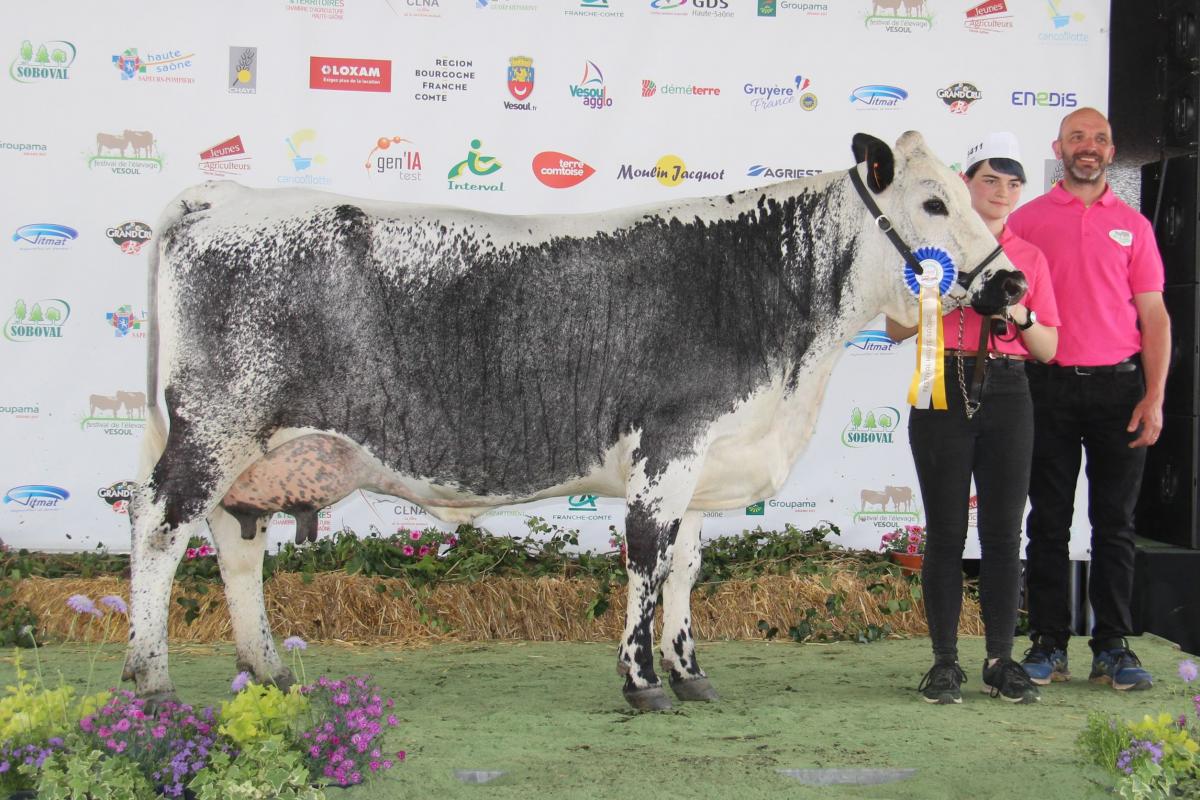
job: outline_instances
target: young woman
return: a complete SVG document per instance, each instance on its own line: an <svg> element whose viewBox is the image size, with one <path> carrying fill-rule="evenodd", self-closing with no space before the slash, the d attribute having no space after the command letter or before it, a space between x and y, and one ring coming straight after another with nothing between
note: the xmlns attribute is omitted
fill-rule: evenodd
<svg viewBox="0 0 1200 800"><path fill-rule="evenodd" d="M990 335L985 349L980 348L981 325L993 325L968 308L951 310L943 319L946 352L945 367L947 410L912 408L909 419L909 437L926 513L926 545L922 573L927 618L935 661L918 688L927 703L961 703L961 685L967 678L958 664L957 633L962 597L962 559L968 524L968 505L973 475L977 492L978 530L981 549L980 599L986 631L986 654L982 678L983 690L1014 703L1037 702L1040 692L1011 654L1018 610L1020 533L1030 477L1033 430L1032 404L1025 372L1025 360L1050 361L1057 346L1058 313L1043 252L1006 230L1005 219L1018 203L1026 180L1015 136L996 132L969 150L964 177L975 209L1002 246L1008 259L1025 274L1029 289L1023 299L999 316L1004 333ZM968 395L978 359L985 359L984 379L977 404ZM904 328L888 318L887 333L898 342L915 334L916 328Z"/></svg>

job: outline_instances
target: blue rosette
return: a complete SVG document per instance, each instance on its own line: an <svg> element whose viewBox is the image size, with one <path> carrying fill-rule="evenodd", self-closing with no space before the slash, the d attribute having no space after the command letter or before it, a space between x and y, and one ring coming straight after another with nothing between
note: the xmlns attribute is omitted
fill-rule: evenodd
<svg viewBox="0 0 1200 800"><path fill-rule="evenodd" d="M925 271L920 275L916 274L910 265L904 264L904 280L914 296L919 296L921 288L937 286L939 294L947 294L957 277L957 271L953 261L949 254L939 248L933 247L922 247L914 251L914 255Z"/></svg>

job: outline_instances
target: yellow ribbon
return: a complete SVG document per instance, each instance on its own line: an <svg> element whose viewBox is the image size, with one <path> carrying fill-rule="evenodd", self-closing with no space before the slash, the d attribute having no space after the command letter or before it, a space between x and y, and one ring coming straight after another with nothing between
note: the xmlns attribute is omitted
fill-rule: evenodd
<svg viewBox="0 0 1200 800"><path fill-rule="evenodd" d="M917 362L908 393L907 402L916 408L929 408L931 400L933 409L947 410L944 368L944 336L942 319L943 313L939 286L922 286L919 297L919 317L917 355Z"/></svg>

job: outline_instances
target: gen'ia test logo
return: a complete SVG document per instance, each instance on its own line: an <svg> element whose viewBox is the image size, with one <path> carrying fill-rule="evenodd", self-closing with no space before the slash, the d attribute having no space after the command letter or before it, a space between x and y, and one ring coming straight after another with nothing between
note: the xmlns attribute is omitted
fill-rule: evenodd
<svg viewBox="0 0 1200 800"><path fill-rule="evenodd" d="M391 176L394 180L419 182L423 175L421 154L413 142L398 135L378 137L364 164L369 177Z"/></svg>
<svg viewBox="0 0 1200 800"><path fill-rule="evenodd" d="M76 48L72 43L61 40L52 40L35 43L27 38L20 43L16 58L11 62L9 72L11 79L21 83L36 83L69 79L71 67L76 57Z"/></svg>
<svg viewBox="0 0 1200 800"><path fill-rule="evenodd" d="M6 340L14 342L25 342L43 339L55 340L63 338L63 328L71 313L70 305L64 300L57 298L44 298L27 303L24 299L17 299L5 324L3 334Z"/></svg>

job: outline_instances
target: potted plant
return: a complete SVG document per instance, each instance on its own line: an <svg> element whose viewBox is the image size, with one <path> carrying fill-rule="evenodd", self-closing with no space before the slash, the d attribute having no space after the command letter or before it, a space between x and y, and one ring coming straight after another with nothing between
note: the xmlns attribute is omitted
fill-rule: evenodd
<svg viewBox="0 0 1200 800"><path fill-rule="evenodd" d="M880 551L888 554L891 560L900 565L902 573L915 574L920 572L922 565L925 546L925 530L923 526L917 525L908 525L884 534L881 538Z"/></svg>

